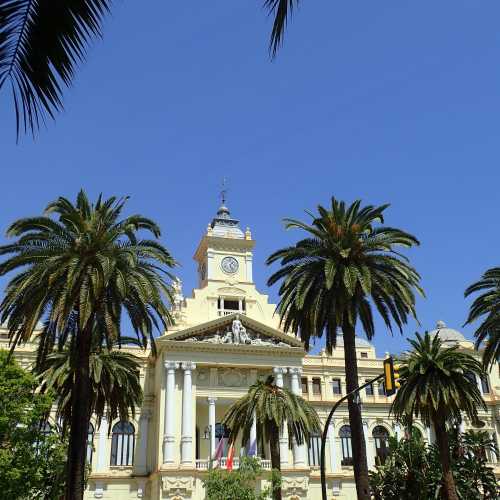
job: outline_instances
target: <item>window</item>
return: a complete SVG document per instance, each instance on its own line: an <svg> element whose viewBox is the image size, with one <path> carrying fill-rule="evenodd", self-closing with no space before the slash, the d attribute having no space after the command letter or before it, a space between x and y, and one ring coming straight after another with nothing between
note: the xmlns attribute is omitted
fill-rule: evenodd
<svg viewBox="0 0 500 500"><path fill-rule="evenodd" d="M319 466L320 464L321 434L315 434L310 436L308 444L308 452L309 466Z"/></svg>
<svg viewBox="0 0 500 500"><path fill-rule="evenodd" d="M94 427L92 423L90 422L89 421L87 440L87 452L86 456L87 464L91 464L92 461L93 451Z"/></svg>
<svg viewBox="0 0 500 500"><path fill-rule="evenodd" d="M477 384L477 382L475 374L471 372L465 372L465 376L471 383L476 384Z"/></svg>
<svg viewBox="0 0 500 500"><path fill-rule="evenodd" d="M361 352L360 355L361 358L368 358L368 353L366 352Z"/></svg>
<svg viewBox="0 0 500 500"><path fill-rule="evenodd" d="M302 393L303 395L307 395L308 393L308 384L307 377L302 377L301 380L302 389Z"/></svg>
<svg viewBox="0 0 500 500"><path fill-rule="evenodd" d="M52 432L52 428L48 421L44 420L39 423L39 435L34 444L35 449L37 454L41 451L40 449L42 444L43 445L46 441L45 440L47 436L49 436Z"/></svg>
<svg viewBox="0 0 500 500"><path fill-rule="evenodd" d="M332 388L333 394L338 395L342 394L341 389L341 380L339 379L332 379Z"/></svg>
<svg viewBox="0 0 500 500"><path fill-rule="evenodd" d="M369 384L371 385L366 386L365 390L366 392L366 396L372 396L374 395L374 391L373 384ZM369 382L369 379L368 379L364 381L366 382L365 383Z"/></svg>
<svg viewBox="0 0 500 500"><path fill-rule="evenodd" d="M313 378L312 381L312 389L313 395L321 396L321 379L319 378Z"/></svg>
<svg viewBox="0 0 500 500"><path fill-rule="evenodd" d="M246 308L245 299L232 298L218 297L217 305L218 309L218 315L223 316L231 314L235 312L239 312L245 315Z"/></svg>
<svg viewBox="0 0 500 500"><path fill-rule="evenodd" d="M345 425L340 428L339 432L339 436L341 441L342 453L342 458L341 465L345 466L353 464L352 457L352 453L351 430L349 425Z"/></svg>
<svg viewBox="0 0 500 500"><path fill-rule="evenodd" d="M490 392L490 388L488 378L487 376L483 376L485 377L481 377L481 385L482 393L485 394L489 394Z"/></svg>
<svg viewBox="0 0 500 500"><path fill-rule="evenodd" d="M133 463L135 432L134 426L129 422L124 421L120 421L113 426L112 433L111 460L111 466L131 466Z"/></svg>
<svg viewBox="0 0 500 500"><path fill-rule="evenodd" d="M384 381L380 381L378 385L378 395L383 396L385 396L385 383Z"/></svg>
<svg viewBox="0 0 500 500"><path fill-rule="evenodd" d="M220 441L223 440L222 451L222 456L227 456L228 448L228 442L230 434L230 430L226 426L219 422L215 424L215 444L216 450L219 445Z"/></svg>
<svg viewBox="0 0 500 500"><path fill-rule="evenodd" d="M374 429L372 434L375 442L376 455L376 459L377 465L384 465L385 461L388 454L388 444L389 432L382 426L376 426Z"/></svg>

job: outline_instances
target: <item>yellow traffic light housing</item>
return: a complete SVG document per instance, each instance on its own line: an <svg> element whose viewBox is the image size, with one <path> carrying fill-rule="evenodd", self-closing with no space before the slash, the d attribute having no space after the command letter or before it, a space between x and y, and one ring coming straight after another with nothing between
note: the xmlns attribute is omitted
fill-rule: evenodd
<svg viewBox="0 0 500 500"><path fill-rule="evenodd" d="M384 360L384 374L385 392L386 396L390 396L394 394L400 386L399 379L399 365L394 363L392 356Z"/></svg>

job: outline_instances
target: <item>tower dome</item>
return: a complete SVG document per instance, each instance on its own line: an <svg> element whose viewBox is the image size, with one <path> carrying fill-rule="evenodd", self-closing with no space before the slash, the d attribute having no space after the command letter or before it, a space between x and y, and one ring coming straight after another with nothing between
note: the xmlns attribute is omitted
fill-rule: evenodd
<svg viewBox="0 0 500 500"><path fill-rule="evenodd" d="M448 327L443 320L439 320L436 325L435 329L429 332L429 336L433 337L437 335L439 336L443 343L455 343L467 341L463 334L456 330Z"/></svg>

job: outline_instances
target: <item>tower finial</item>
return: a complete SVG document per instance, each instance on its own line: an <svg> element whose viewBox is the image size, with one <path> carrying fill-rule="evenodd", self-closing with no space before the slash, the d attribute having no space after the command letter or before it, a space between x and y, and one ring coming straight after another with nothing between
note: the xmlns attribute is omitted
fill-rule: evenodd
<svg viewBox="0 0 500 500"><path fill-rule="evenodd" d="M227 188L226 187L226 177L223 177L222 184L222 189L220 194L221 196L222 205L225 205L226 201Z"/></svg>

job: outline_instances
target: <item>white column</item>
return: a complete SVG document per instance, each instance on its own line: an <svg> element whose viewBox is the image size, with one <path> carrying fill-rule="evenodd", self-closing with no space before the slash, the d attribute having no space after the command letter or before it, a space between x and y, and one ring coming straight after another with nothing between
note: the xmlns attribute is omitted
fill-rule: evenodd
<svg viewBox="0 0 500 500"><path fill-rule="evenodd" d="M371 446L371 441L369 438L368 425L368 421L363 421L363 430L365 442L366 451L367 459L367 464L369 469L373 467L374 465L374 453L373 446Z"/></svg>
<svg viewBox="0 0 500 500"><path fill-rule="evenodd" d="M282 467L286 467L288 464L288 460L289 448L287 427L285 421L283 429L281 429L279 438L280 444L280 463ZM282 389L284 385L284 381L283 376L287 372L287 368L275 367L273 371L276 377L276 385Z"/></svg>
<svg viewBox="0 0 500 500"><path fill-rule="evenodd" d="M165 361L166 375L165 400L164 423L163 454L163 463L168 464L173 464L174 461L175 427L175 370L179 367L179 363L170 361Z"/></svg>
<svg viewBox="0 0 500 500"><path fill-rule="evenodd" d="M108 433L109 425L106 416L102 416L101 423L99 429L96 470L97 473L102 472L106 469L107 459L107 446ZM104 491L104 483L101 481L96 481L95 486L94 494L94 498L99 499L103 497Z"/></svg>
<svg viewBox="0 0 500 500"><path fill-rule="evenodd" d="M253 456L258 456L257 435L256 418L255 413L254 411L252 426L250 430L250 435L249 450L251 450L255 442L255 455Z"/></svg>
<svg viewBox="0 0 500 500"><path fill-rule="evenodd" d="M99 429L98 452L97 457L96 472L102 472L106 467L107 445L106 447L108 436L108 421L105 415L104 417L103 415Z"/></svg>
<svg viewBox="0 0 500 500"><path fill-rule="evenodd" d="M215 439L216 411L215 403L218 398L212 397L208 397L207 399L209 407L208 410L209 421L210 437L210 460L212 460L214 456L215 450Z"/></svg>
<svg viewBox="0 0 500 500"><path fill-rule="evenodd" d="M182 368L184 372L182 402L182 424L181 447L181 465L188 465L192 463L193 457L193 408L192 385L192 372L197 366L191 362L182 362Z"/></svg>
<svg viewBox="0 0 500 500"><path fill-rule="evenodd" d="M294 466L297 467L304 467L306 464L305 459L306 455L306 451L305 444L299 445L295 442L293 444ZM302 395L300 379L301 369L300 367L294 367L289 369L291 376L291 391L298 396Z"/></svg>
<svg viewBox="0 0 500 500"><path fill-rule="evenodd" d="M395 436L397 440L398 442L401 438L401 426L397 423L396 424L395 422L394 427Z"/></svg>
<svg viewBox="0 0 500 500"><path fill-rule="evenodd" d="M149 421L151 417L151 410L144 410L140 417L139 424L139 443L137 455L136 470L136 474L147 474L147 456L148 434Z"/></svg>
<svg viewBox="0 0 500 500"><path fill-rule="evenodd" d="M436 440L435 432L433 424L431 423L430 427L427 428L428 442L428 444L434 444Z"/></svg>
<svg viewBox="0 0 500 500"><path fill-rule="evenodd" d="M328 431L330 454L330 472L336 472L340 470L340 463L338 459L340 458L336 447L335 424L334 420L332 420L329 427Z"/></svg>

